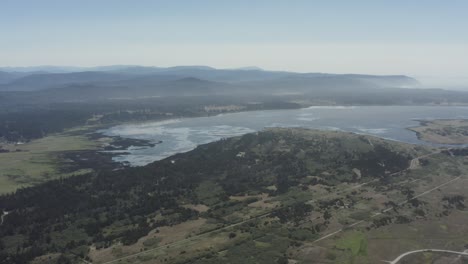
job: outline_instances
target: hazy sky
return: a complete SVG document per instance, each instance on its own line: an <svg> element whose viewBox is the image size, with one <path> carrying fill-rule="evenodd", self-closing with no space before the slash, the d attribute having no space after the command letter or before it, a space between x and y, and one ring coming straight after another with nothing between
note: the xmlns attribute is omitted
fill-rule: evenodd
<svg viewBox="0 0 468 264"><path fill-rule="evenodd" d="M117 64L132 64L162 66L185 65L206 65L223 68L228 68L255 65L266 69L311 72L390 74L405 74L418 77L428 84L448 83L452 85L468 83L468 0L433 1L429 0L393 0L293 1L218 0L214 1L192 0L181 1L57 0L0 0L0 66L57 65L91 66Z"/></svg>

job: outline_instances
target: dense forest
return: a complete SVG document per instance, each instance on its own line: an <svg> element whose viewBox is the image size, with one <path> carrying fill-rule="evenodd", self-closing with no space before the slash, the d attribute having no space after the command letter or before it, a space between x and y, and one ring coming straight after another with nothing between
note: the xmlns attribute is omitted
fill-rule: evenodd
<svg viewBox="0 0 468 264"><path fill-rule="evenodd" d="M311 184L320 184L331 187L342 182L356 183L374 179L385 181L386 176L406 168L417 150L373 138L373 147L369 143L369 137L337 132L312 132L300 129L273 129L262 132L224 140L200 146L192 151L174 156L142 167L114 170L110 169L88 174L50 181L34 187L20 189L16 193L0 196L0 208L9 213L3 217L0 233L1 263L26 263L36 257L49 253L61 253L60 261L73 260L76 256L87 258L88 249L92 245L98 248L107 247L119 241L125 245L130 245L149 232L163 226L171 226L201 216L226 224L224 216L251 201L230 201L229 196L257 193L267 193L274 197L287 192L290 187L301 185L306 179ZM304 205L284 209L280 207L271 212L283 221L300 219L314 208ZM183 203L208 205L210 209L204 213L182 206ZM122 226L117 233L107 231L117 225ZM360 175L353 173L352 168L359 169ZM312 181L307 175L318 175ZM202 189L209 189L208 195ZM155 215L163 216L155 220Z"/></svg>
<svg viewBox="0 0 468 264"><path fill-rule="evenodd" d="M65 129L85 125L106 125L131 121L161 120L169 118L203 116L233 111L243 111L273 109L290 109L313 105L418 105L433 104L468 103L468 98L465 93L440 90L433 90L423 93L417 90L391 88L386 89L378 89L371 92L367 90L340 91L328 90L316 90L312 93L271 95L260 94L242 95L174 96L139 98L81 100L55 101L46 96L43 100L27 94L29 92L14 93L0 92L0 140L13 142L26 141L42 137L51 133L61 132ZM234 106L231 110L222 106Z"/></svg>
<svg viewBox="0 0 468 264"><path fill-rule="evenodd" d="M205 109L205 106L218 105L237 105L237 108L245 111L252 110L300 108L300 105L276 98L262 97L260 103L248 103L248 99L243 97L205 97L201 96L188 99L181 97L150 98L134 100L105 100L90 102L80 102L33 104L20 104L9 107L0 100L0 140L15 142L40 138L51 133L57 133L69 128L85 125L107 125L132 121L138 121L161 120L171 118L203 116L217 114L227 111L222 108L212 111Z"/></svg>

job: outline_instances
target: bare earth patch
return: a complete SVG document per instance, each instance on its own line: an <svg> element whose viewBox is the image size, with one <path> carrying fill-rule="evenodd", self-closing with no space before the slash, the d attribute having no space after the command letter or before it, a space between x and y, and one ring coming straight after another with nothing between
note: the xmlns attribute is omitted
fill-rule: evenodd
<svg viewBox="0 0 468 264"><path fill-rule="evenodd" d="M191 209L201 213L204 212L208 211L210 208L207 206L203 204L185 204L187 205L182 205L182 207L189 209Z"/></svg>
<svg viewBox="0 0 468 264"><path fill-rule="evenodd" d="M248 204L249 207L265 209L269 209L274 208L279 205L280 205L280 201L274 201L270 200L273 199L266 193L261 193L263 194L255 195L234 196L232 196L228 197L232 200L239 201L244 201L250 198L256 198L259 200L252 203Z"/></svg>
<svg viewBox="0 0 468 264"><path fill-rule="evenodd" d="M256 208L269 209L275 208L276 207L280 205L280 202L278 201L272 201L270 197L266 194L265 193L261 195L260 200L259 200L248 205L248 206Z"/></svg>
<svg viewBox="0 0 468 264"><path fill-rule="evenodd" d="M231 200L240 201L244 201L250 198L255 198L262 199L262 197L266 197L269 195L267 194L260 194L258 195L251 195L235 196L230 196L229 199Z"/></svg>
<svg viewBox="0 0 468 264"><path fill-rule="evenodd" d="M202 226L206 223L206 219L202 218L198 218L200 219L187 221L178 225L161 227L151 231L145 236L139 239L135 244L126 246L119 243L108 248L97 249L92 246L89 253L89 257L92 259L93 263L100 263L112 260L119 257L132 254L139 252L146 247L144 244L147 240L158 238L159 242L155 245L153 247L169 244L176 241L183 240L191 234L196 234Z"/></svg>

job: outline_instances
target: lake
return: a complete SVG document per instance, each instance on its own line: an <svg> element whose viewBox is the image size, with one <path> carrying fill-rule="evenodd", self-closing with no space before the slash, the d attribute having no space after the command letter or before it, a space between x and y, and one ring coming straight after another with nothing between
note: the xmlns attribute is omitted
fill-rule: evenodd
<svg viewBox="0 0 468 264"><path fill-rule="evenodd" d="M468 119L468 107L459 106L326 106L316 106L307 108L290 110L274 110L243 112L226 114L216 116L180 119L156 122L120 125L98 131L105 135L148 140L155 143L163 141L153 147L132 147L122 151L116 151L115 161L129 163L133 166L142 166L157 160L163 159L177 153L189 151L193 149L198 145L216 141L222 138L237 136L261 130L268 127L299 127L329 130L338 130L377 136L388 139L417 144L429 144L418 139L415 133L406 128L419 125L417 120L444 119Z"/></svg>

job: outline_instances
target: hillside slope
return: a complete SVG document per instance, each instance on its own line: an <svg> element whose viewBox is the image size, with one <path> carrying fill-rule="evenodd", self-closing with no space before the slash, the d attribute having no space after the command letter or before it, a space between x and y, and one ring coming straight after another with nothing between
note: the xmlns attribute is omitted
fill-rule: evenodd
<svg viewBox="0 0 468 264"><path fill-rule="evenodd" d="M185 154L179 154L143 167L89 174L49 182L35 187L19 190L16 194L0 197L0 208L8 212L3 221L0 233L2 249L1 258L14 263L21 263L37 256L51 253L55 258L76 260L77 255L100 263L165 243L170 243L187 237L187 232L195 234L209 230L225 233L221 228L257 216L268 217L287 228L288 222L299 223L312 210L323 213L328 203L320 205L303 205L319 193L335 193L347 186L357 186L368 181L391 182L398 172L406 169L414 157L429 152L423 148L350 133L313 131L302 129L272 129L261 132L203 145ZM314 231L307 231L308 236L315 237L329 225L325 224ZM270 260L280 257L283 246L278 245L278 252L266 258ZM219 244L227 247L237 239L235 233L231 239ZM218 246L214 241L208 240L205 245ZM172 232L183 232L173 237L167 235ZM197 258L192 252L183 257ZM244 235L238 234L238 239L249 239ZM156 263L166 263L160 257ZM172 252L165 257L175 258ZM121 253L113 253L116 246ZM188 229L182 228L187 225L192 227ZM171 228L181 228L185 231Z"/></svg>

